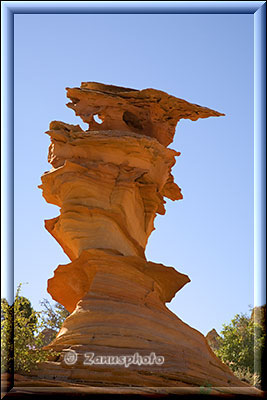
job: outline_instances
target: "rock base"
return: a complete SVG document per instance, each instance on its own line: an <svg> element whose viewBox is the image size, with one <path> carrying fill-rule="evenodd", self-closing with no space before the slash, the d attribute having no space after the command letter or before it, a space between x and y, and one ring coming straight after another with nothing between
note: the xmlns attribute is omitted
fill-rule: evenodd
<svg viewBox="0 0 267 400"><path fill-rule="evenodd" d="M45 348L60 352L60 356L57 360L43 363L36 373L39 378L100 386L134 386L167 387L212 386L239 387L248 385L235 377L229 368L220 361L212 351L203 335L183 322L165 306L165 302L171 300L177 290L190 280L187 276L160 264L150 263L139 257L128 257L101 250L84 250L79 258L70 264L58 267L53 278L49 282L49 291L55 299L72 311L77 297L81 298L71 315L66 319L55 340ZM87 286L87 294L80 295ZM72 278L76 275L76 281Z"/></svg>

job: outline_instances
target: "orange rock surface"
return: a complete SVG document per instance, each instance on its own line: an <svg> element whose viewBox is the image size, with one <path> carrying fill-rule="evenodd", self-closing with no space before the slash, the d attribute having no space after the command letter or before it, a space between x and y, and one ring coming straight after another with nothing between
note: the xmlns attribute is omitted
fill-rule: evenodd
<svg viewBox="0 0 267 400"><path fill-rule="evenodd" d="M190 279L173 268L147 261L145 255L145 249L149 235L153 232L156 214L165 214L164 197L174 200L182 199L181 189L174 182L171 170L179 153L166 147L172 141L177 122L182 118L197 119L224 114L184 101L154 89L137 90L90 82L82 84L81 88L67 89L67 96L73 101L67 105L88 124L90 129L84 131L78 126L56 121L51 122L48 134L51 139L48 159L53 168L42 176L41 188L46 201L60 207L60 215L45 222L45 227L58 242L70 259L72 263L58 266L52 278L48 280L48 291L54 299L64 305L71 313L64 323L55 340L45 348L62 351L59 359L42 364L37 373L38 377L94 385L178 386L198 386L210 384L214 386L244 386L214 354L203 335L183 322L165 306ZM138 354L145 357L154 352L165 361L161 364L103 365L84 365L84 355L90 351L98 355L115 357ZM76 352L77 359L74 365L66 364L64 356L65 351ZM94 120L95 114L101 119L102 124Z"/></svg>
<svg viewBox="0 0 267 400"><path fill-rule="evenodd" d="M153 291L157 292L161 303L170 302L177 291L190 281L187 275L182 274L178 272L173 268L147 261L140 257L119 255L112 251L91 249L89 250L84 250L80 256L74 261L67 265L60 265L56 270L53 278L48 280L48 291L53 294L53 298L60 303L70 312L74 311L79 300L83 298L92 287L99 275L103 274L102 284L105 289L105 296L110 297L111 295L108 291L111 286L110 278L116 276L115 286L112 290L113 295L117 295L118 299L124 300L125 296L121 286L122 281L127 281L127 293L130 289L129 285L131 281L135 282L134 287L135 292L134 295L137 299L142 299L143 295L139 293L139 289L141 290L143 279L148 279L152 282L147 289L149 293L153 285Z"/></svg>
<svg viewBox="0 0 267 400"><path fill-rule="evenodd" d="M181 119L188 119L195 121L200 118L206 118L212 116L222 116L223 114L205 107L190 103L184 100L177 98L159 90L151 89L138 90L110 85L106 85L94 82L83 82L80 88L67 88L67 97L72 101L66 105L73 109L77 115L81 117L84 122L89 123L89 130L114 130L129 131L156 138L159 142L165 146L169 145L173 140L177 123ZM95 121L94 116L98 115L102 123Z"/></svg>
<svg viewBox="0 0 267 400"><path fill-rule="evenodd" d="M47 202L58 205L61 209L61 216L46 222L46 228L55 237L71 260L77 258L83 249L94 248L108 248L116 250L127 256L134 255L144 257L144 251L148 238L154 227L153 223L156 213L165 214L164 196L175 200L182 199L180 188L174 183L170 170L175 163L175 159L180 153L162 146L156 139L129 132L108 131L86 132L82 131L80 127L53 121L50 126L49 134L51 138L48 158L53 168L42 176L42 183L39 187L43 189L43 195Z"/></svg>

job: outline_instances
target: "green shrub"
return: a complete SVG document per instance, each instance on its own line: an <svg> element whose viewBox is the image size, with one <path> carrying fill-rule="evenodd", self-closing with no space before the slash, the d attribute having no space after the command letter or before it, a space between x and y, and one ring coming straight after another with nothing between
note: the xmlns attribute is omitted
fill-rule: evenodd
<svg viewBox="0 0 267 400"><path fill-rule="evenodd" d="M20 284L17 289L13 305L9 305L6 299L1 299L1 372L8 372L12 373L13 369L15 373L28 373L32 368L36 368L39 363L46 360L49 356L49 352L42 350L43 342L42 335L39 334L43 326L43 321L40 322L40 314L33 309L30 302L27 298L20 296L21 284Z"/></svg>
<svg viewBox="0 0 267 400"><path fill-rule="evenodd" d="M217 339L219 345L218 349L214 349L215 354L232 369L235 374L251 384L256 385L260 385L261 367L261 353L262 355L266 334L265 336L264 322L255 322L254 318L250 317L245 314L237 314L232 320L230 324L224 324L221 332L221 336Z"/></svg>

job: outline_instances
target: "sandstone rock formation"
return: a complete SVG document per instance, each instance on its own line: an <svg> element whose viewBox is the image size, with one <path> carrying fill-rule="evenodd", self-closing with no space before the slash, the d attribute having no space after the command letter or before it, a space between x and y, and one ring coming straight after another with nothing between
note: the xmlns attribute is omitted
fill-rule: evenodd
<svg viewBox="0 0 267 400"><path fill-rule="evenodd" d="M213 329L207 333L206 338L212 350L216 350L220 347L219 342L220 335L219 335L215 329Z"/></svg>
<svg viewBox="0 0 267 400"><path fill-rule="evenodd" d="M266 325L266 304L263 305L254 307L251 312L251 315L250 319L256 323L262 326L265 331Z"/></svg>
<svg viewBox="0 0 267 400"><path fill-rule="evenodd" d="M195 119L224 115L218 112L190 103L154 89L136 90L91 82L82 83L81 88L67 88L67 95L72 102L67 105L90 126L85 132L79 126L53 121L47 133L51 139L48 159L53 168L42 176L41 188L46 201L60 207L60 216L44 222L45 226L62 247L72 263L58 266L53 277L48 282L48 291L54 299L62 304L71 312L54 341L46 348L62 351L59 359L45 363L38 371L38 376L48 379L60 379L70 382L94 385L177 386L198 386L210 384L214 386L244 386L214 354L203 335L183 322L166 307L177 291L190 281L187 275L178 272L173 268L147 261L145 255L147 240L154 228L155 214L165 214L164 197L174 200L182 199L181 189L174 182L171 170L179 153L166 147L173 140L176 124L182 118ZM152 353L160 357L161 363L132 364L127 367L122 364L84 364L86 352L92 352L97 356L147 356ZM64 355L68 351L76 354L75 364L68 364Z"/></svg>
<svg viewBox="0 0 267 400"><path fill-rule="evenodd" d="M91 130L115 130L135 132L147 136L156 138L159 142L165 146L169 145L173 140L177 123L181 119L188 119L195 121L200 118L204 118L212 116L221 116L225 114L179 99L164 92L152 89L138 90L91 82L83 82L80 88L67 88L67 97L72 101L66 105L73 109L77 115L81 117L84 122L89 123ZM97 114L102 123L97 123L93 117Z"/></svg>

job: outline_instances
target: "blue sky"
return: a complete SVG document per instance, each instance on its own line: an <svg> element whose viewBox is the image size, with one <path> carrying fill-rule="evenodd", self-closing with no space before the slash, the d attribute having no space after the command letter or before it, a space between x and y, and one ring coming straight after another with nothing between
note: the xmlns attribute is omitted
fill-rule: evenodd
<svg viewBox="0 0 267 400"><path fill-rule="evenodd" d="M84 125L66 105L65 87L79 86L82 81L95 81L140 89L156 88L175 96L226 113L225 117L204 119L196 122L181 120L178 124L174 141L169 147L181 152L173 171L176 183L182 188L183 200L175 202L167 201L165 216L157 216L155 223L156 230L150 237L146 252L147 260L173 266L190 277L191 281L179 292L168 307L187 323L205 334L213 328L220 332L223 323L229 322L236 313L246 312L253 303L253 129L253 15L53 15L15 15L15 278L14 285L24 281L22 294L30 299L36 309L40 308L39 301L50 296L46 291L47 282L57 265L70 262L59 245L44 228L43 220L55 217L59 212L57 207L46 203L38 187L42 173L50 169L47 159L49 137L44 134L52 120Z"/></svg>

